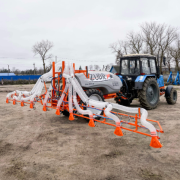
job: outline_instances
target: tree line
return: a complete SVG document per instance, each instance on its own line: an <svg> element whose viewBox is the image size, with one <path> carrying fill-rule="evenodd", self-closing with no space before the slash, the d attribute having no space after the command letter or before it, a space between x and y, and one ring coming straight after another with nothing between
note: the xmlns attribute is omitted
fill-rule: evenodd
<svg viewBox="0 0 180 180"><path fill-rule="evenodd" d="M40 69L35 68L35 70L31 69L27 70L22 70L16 69L14 66L11 71L9 68L9 73L14 73L16 75L35 75L33 74L38 75L42 75L44 73L44 69L42 68L38 68ZM0 69L0 73L8 73L8 69Z"/></svg>
<svg viewBox="0 0 180 180"><path fill-rule="evenodd" d="M114 63L119 64L119 60L123 55L132 54L149 54L157 56L159 56L160 72L162 71L163 61L163 57L166 57L166 66L169 70L169 72L171 68L175 63L176 70L179 71L180 69L180 35L178 31L178 28L165 24L159 24L155 22L145 22L140 25L140 31L138 32L128 32L125 40L120 40L110 45L110 47L116 55L116 59Z"/></svg>

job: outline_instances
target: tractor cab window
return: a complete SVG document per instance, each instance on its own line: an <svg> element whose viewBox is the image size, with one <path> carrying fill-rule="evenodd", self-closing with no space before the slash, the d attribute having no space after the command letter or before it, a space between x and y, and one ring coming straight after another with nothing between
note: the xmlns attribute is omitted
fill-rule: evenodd
<svg viewBox="0 0 180 180"><path fill-rule="evenodd" d="M156 73L156 68L155 59L149 59L150 65L151 73Z"/></svg>
<svg viewBox="0 0 180 180"><path fill-rule="evenodd" d="M140 71L139 64L139 60L130 60L130 73L128 74L133 75L139 75Z"/></svg>
<svg viewBox="0 0 180 180"><path fill-rule="evenodd" d="M138 75L140 74L140 70L139 61L138 59L125 59L121 61L121 74L124 75Z"/></svg>
<svg viewBox="0 0 180 180"><path fill-rule="evenodd" d="M128 60L122 60L121 69L121 74L128 74Z"/></svg>
<svg viewBox="0 0 180 180"><path fill-rule="evenodd" d="M142 66L142 73L149 74L150 74L150 68L148 63L148 59L146 58L141 58Z"/></svg>

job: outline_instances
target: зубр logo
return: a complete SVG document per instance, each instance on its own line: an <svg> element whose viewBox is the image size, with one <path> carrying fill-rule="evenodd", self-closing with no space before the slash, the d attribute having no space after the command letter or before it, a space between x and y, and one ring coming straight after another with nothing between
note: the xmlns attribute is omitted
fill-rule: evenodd
<svg viewBox="0 0 180 180"><path fill-rule="evenodd" d="M111 74L108 74L98 73L96 74L90 74L90 80L95 81L103 81L108 80L113 78Z"/></svg>

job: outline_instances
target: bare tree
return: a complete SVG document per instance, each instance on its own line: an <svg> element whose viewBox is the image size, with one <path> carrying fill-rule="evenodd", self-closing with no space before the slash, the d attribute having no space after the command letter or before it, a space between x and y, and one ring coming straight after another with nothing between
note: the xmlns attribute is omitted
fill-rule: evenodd
<svg viewBox="0 0 180 180"><path fill-rule="evenodd" d="M130 32L127 36L127 40L125 41L119 41L115 43L110 45L110 47L113 51L113 53L116 53L116 61L115 59L116 64L119 64L120 57L121 57L125 54L132 53L136 53L138 54L142 52L142 53L149 54L157 56L157 54L160 58L159 62L160 66L160 73L162 70L163 59L167 54L168 48L170 47L171 52L171 56L173 56L175 60L177 68L180 62L180 60L179 62L180 57L177 58L177 56L180 52L178 43L177 41L175 46L171 46L177 38L177 28L172 27L165 24L159 24L155 22L146 22L140 25L141 31L138 33ZM172 61L170 57L169 62L171 66ZM175 59L175 50L177 54ZM179 45L180 43L180 38L179 40Z"/></svg>
<svg viewBox="0 0 180 180"><path fill-rule="evenodd" d="M160 35L159 47L160 57L160 72L162 68L163 57L165 56L166 49L167 50L169 48L172 43L177 37L177 28L172 27L170 26L166 26L165 30L164 28L164 33L162 30L162 32L160 31L161 34Z"/></svg>
<svg viewBox="0 0 180 180"><path fill-rule="evenodd" d="M89 70L93 70L93 65L89 65Z"/></svg>
<svg viewBox="0 0 180 180"><path fill-rule="evenodd" d="M49 61L49 63L46 67L46 70L47 72L51 70L52 66L52 61Z"/></svg>
<svg viewBox="0 0 180 180"><path fill-rule="evenodd" d="M118 41L118 42L111 44L110 47L113 51L113 53L116 53L116 58L115 63L118 64L119 64L120 56L121 58L124 54L128 54L129 48L129 43L126 41Z"/></svg>
<svg viewBox="0 0 180 180"><path fill-rule="evenodd" d="M177 35L177 28L172 27L165 24L158 24L154 22L150 23L147 23L147 22L141 25L141 27L143 36L143 40L145 43L146 47L150 54L155 55L159 55L160 59L160 73L162 70L162 66L163 58L165 55L165 53L168 48L175 39L176 39Z"/></svg>
<svg viewBox="0 0 180 180"><path fill-rule="evenodd" d="M100 68L100 66L98 65L94 65L94 69L98 71Z"/></svg>
<svg viewBox="0 0 180 180"><path fill-rule="evenodd" d="M106 66L104 65L103 64L102 71L105 71Z"/></svg>
<svg viewBox="0 0 180 180"><path fill-rule="evenodd" d="M170 48L169 47L166 51L166 66L168 69L168 70L170 74L172 63L173 63L173 59L170 52Z"/></svg>
<svg viewBox="0 0 180 180"><path fill-rule="evenodd" d="M135 53L139 54L142 50L143 46L143 40L142 35L138 33L138 34L133 33L135 32L130 32L127 36L127 37L129 41L129 43L128 41L129 47L131 52L129 53Z"/></svg>
<svg viewBox="0 0 180 180"><path fill-rule="evenodd" d="M111 67L112 67L113 63L109 63L111 64L107 64L105 67L105 71L110 71Z"/></svg>
<svg viewBox="0 0 180 180"><path fill-rule="evenodd" d="M174 45L169 47L169 50L170 54L174 61L176 65L176 70L179 71L180 69L179 65L180 61L180 37L178 36Z"/></svg>
<svg viewBox="0 0 180 180"><path fill-rule="evenodd" d="M17 68L14 72L14 74L19 75L20 74L20 70L18 69Z"/></svg>
<svg viewBox="0 0 180 180"><path fill-rule="evenodd" d="M157 54L158 44L160 36L159 38L159 36L160 32L158 31L163 31L165 25L160 25L154 22L150 23L144 22L146 23L144 23L140 26L142 31L142 38L144 42L146 47L146 51L152 55L153 55Z"/></svg>
<svg viewBox="0 0 180 180"><path fill-rule="evenodd" d="M52 58L52 54L47 54L49 50L53 47L53 43L47 40L46 41L44 40L40 41L42 42L37 42L33 47L32 49L34 53L34 55L38 55L36 54L40 55L41 58L43 62L44 73L46 72L45 61L45 60L50 59Z"/></svg>

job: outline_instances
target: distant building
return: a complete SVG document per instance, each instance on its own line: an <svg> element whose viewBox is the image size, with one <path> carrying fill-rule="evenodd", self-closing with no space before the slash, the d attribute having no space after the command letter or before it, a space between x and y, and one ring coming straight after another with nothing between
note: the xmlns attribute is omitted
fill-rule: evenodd
<svg viewBox="0 0 180 180"><path fill-rule="evenodd" d="M118 65L112 65L111 70L110 68L110 72L114 74L119 73L120 69L120 66Z"/></svg>
<svg viewBox="0 0 180 180"><path fill-rule="evenodd" d="M0 76L17 76L13 73L0 73Z"/></svg>

